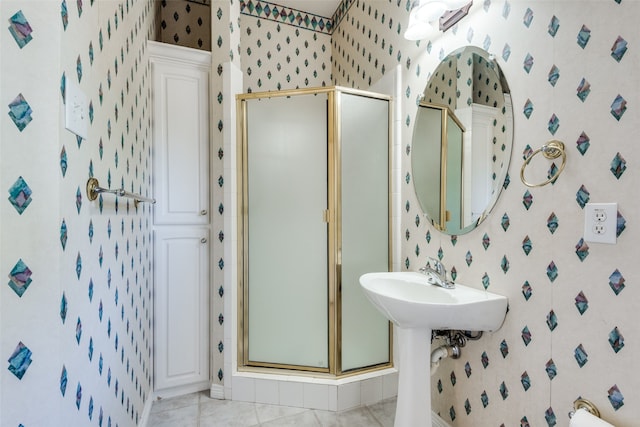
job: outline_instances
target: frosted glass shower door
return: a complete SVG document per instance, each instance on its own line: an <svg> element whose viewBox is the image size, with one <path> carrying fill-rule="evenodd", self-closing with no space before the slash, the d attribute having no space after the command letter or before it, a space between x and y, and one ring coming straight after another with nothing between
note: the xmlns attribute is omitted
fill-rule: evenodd
<svg viewBox="0 0 640 427"><path fill-rule="evenodd" d="M447 116L447 158L446 162L447 166L446 171L446 195L445 199L446 203L446 209L450 214L446 222L446 229L453 234L460 234L464 228L465 207L463 202L464 198L463 173L464 160L463 149L463 130L451 116Z"/></svg>
<svg viewBox="0 0 640 427"><path fill-rule="evenodd" d="M323 213L327 208L327 94L252 99L247 102L247 169L248 261L248 354L251 364L305 366L322 369L329 369L328 294L328 227L323 218Z"/></svg>
<svg viewBox="0 0 640 427"><path fill-rule="evenodd" d="M442 110L429 105L419 104L415 122L413 141L411 149L412 167L412 178L415 188L421 191L415 193L422 209L427 215L428 219L439 227L442 222L440 201L442 197L441 188L442 130Z"/></svg>
<svg viewBox="0 0 640 427"><path fill-rule="evenodd" d="M359 277L364 273L389 270L389 245L389 100L379 99L345 93L340 93L341 207L341 324L342 372L389 362L389 323L366 298L359 283Z"/></svg>

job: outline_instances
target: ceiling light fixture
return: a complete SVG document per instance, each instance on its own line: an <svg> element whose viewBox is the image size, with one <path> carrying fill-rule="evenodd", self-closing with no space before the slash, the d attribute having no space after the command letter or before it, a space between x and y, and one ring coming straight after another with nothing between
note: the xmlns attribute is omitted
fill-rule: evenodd
<svg viewBox="0 0 640 427"><path fill-rule="evenodd" d="M423 21L419 20L412 14L410 14L408 27L404 34L404 38L408 40L421 40L427 38L431 34L436 32L435 27L427 21Z"/></svg>
<svg viewBox="0 0 640 427"><path fill-rule="evenodd" d="M447 4L447 10L455 10L460 8L470 3L472 1L470 0L440 0Z"/></svg>
<svg viewBox="0 0 640 427"><path fill-rule="evenodd" d="M404 35L405 39L412 40L418 40L426 38L434 29L438 28L442 31L446 31L466 15L473 2L470 0L414 0L411 5L408 27ZM434 23L439 20L439 26Z"/></svg>
<svg viewBox="0 0 640 427"><path fill-rule="evenodd" d="M419 0L416 8L411 11L415 18L420 21L429 23L434 22L439 19L446 10L448 10L446 3L444 1L434 0Z"/></svg>

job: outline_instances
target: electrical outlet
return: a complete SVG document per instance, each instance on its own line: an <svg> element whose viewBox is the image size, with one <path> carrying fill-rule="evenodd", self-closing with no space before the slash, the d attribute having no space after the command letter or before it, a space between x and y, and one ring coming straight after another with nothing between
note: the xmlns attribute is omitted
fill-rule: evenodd
<svg viewBox="0 0 640 427"><path fill-rule="evenodd" d="M617 203L587 203L584 209L585 213L584 240L588 242L616 244L617 222Z"/></svg>
<svg viewBox="0 0 640 427"><path fill-rule="evenodd" d="M603 222L605 221L607 217L606 212L604 208L600 208L596 207L594 213L593 218L598 222Z"/></svg>
<svg viewBox="0 0 640 427"><path fill-rule="evenodd" d="M597 223L593 226L593 232L597 235L602 235L606 233L606 228L603 224Z"/></svg>

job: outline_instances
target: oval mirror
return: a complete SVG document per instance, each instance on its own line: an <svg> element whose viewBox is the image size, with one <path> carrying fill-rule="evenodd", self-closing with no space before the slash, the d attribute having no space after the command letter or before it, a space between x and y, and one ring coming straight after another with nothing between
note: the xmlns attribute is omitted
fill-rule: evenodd
<svg viewBox="0 0 640 427"><path fill-rule="evenodd" d="M498 64L489 53L477 47L467 46L452 52L439 64L426 86L423 97L419 104L414 125L411 153L412 177L417 198L424 213L435 228L448 234L457 235L469 232L484 220L495 204L503 187L511 156L513 137L513 113L509 88Z"/></svg>

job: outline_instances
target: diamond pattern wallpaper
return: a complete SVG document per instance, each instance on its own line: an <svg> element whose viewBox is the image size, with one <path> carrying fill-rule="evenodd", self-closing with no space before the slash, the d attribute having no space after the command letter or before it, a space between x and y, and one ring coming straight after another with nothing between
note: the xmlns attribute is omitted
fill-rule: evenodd
<svg viewBox="0 0 640 427"><path fill-rule="evenodd" d="M510 308L503 328L465 346L460 360L445 360L433 377L433 407L454 426L494 425L499 426L565 426L574 400L580 396L592 400L612 424L634 425L638 414L633 403L639 400L640 379L636 374L640 337L635 318L640 295L633 285L640 277L633 255L633 225L640 216L640 205L634 203L638 181L631 165L640 154L632 139L640 130L640 121L632 106L640 101L640 83L635 77L640 59L632 46L640 41L633 17L640 13L640 3L627 0L606 0L589 2L476 0L468 16L444 34L438 32L419 42L403 40L411 1L378 2L362 1L343 2L331 34L331 84L365 89L398 68L401 85L401 158L402 252L400 256L404 270L418 270L430 255L439 257L459 282L509 296ZM511 88L514 113L514 148L503 194L487 220L469 234L457 236L441 235L423 218L411 182L411 138L418 101L432 73L447 54L465 45L479 46L495 56ZM299 81L286 81L298 65L281 61L269 62L286 37L268 29L255 35L264 22L250 21L243 14L241 46L245 88L271 90L303 87ZM530 189L520 182L519 170L527 155L551 139L560 139L567 145L567 166L559 179L544 187ZM588 202L618 202L617 245L584 242L584 205ZM316 48L309 47L300 54L315 59ZM291 46L285 53L293 58L297 47ZM264 46L267 31L274 37Z"/></svg>
<svg viewBox="0 0 640 427"><path fill-rule="evenodd" d="M330 85L330 63L329 59L330 43L330 36L317 32L267 20L247 18L243 16L241 54L246 92L256 92L289 88L304 88Z"/></svg>
<svg viewBox="0 0 640 427"><path fill-rule="evenodd" d="M161 0L155 2L157 26L154 40L166 43L172 44L209 51L211 50L211 9L209 0Z"/></svg>
<svg viewBox="0 0 640 427"><path fill-rule="evenodd" d="M6 363L0 375L2 394L0 424L14 426L57 425L138 426L151 393L152 253L149 205L106 194L91 202L84 188L89 177L97 177L103 187L120 188L150 196L150 75L145 43L153 31L153 2L145 0L99 1L65 1L57 2L2 1L0 12L5 26L1 33L2 77L0 92L5 108L1 132L2 165L0 174L6 197L1 209L1 268L6 281L0 292L2 339L1 350ZM88 99L85 115L89 128L85 139L63 128L69 85L77 85Z"/></svg>
<svg viewBox="0 0 640 427"><path fill-rule="evenodd" d="M509 296L510 306L503 328L466 345L459 360L444 360L433 377L433 408L455 427L478 426L567 426L567 413L578 396L593 400L609 423L634 426L638 417L640 330L637 326L640 272L633 255L640 205L636 203L639 120L640 91L637 19L640 3L631 0L541 1L476 0L468 16L450 30L418 42L403 40L411 1L344 1L334 16L320 24L320 17L276 12L272 4L223 0L207 2L180 2L211 9L214 100L212 104L215 200L222 200L232 178L233 153L224 153L233 124L234 92L272 90L335 84L365 89L390 73L398 73L402 96L396 100L400 111L400 158L402 267L416 271L430 255L439 257L459 282ZM0 370L0 425L49 425L52 418L72 425L137 426L151 394L152 276L150 207L106 195L90 203L83 188L88 177L96 176L102 185L150 195L150 75L144 41L157 35L156 6L152 0L98 0L47 2L0 1L3 27L0 31L2 122L0 129L0 180L5 196L0 208L0 266L5 281L0 290L1 351L7 368ZM463 236L444 236L429 226L418 206L411 182L411 134L419 97L440 60L464 44L481 47L495 56L509 81L514 109L514 148L504 192L490 215L477 229ZM224 269L234 261L224 229L233 207L217 202L214 281L213 384L230 388L228 348L234 343L226 318L235 314L225 295L234 284ZM520 182L518 173L526 155L551 139L561 139L567 146L567 166L557 181L542 188L527 188ZM584 205L589 202L618 202L616 246L584 241ZM88 98L89 136L81 139L63 128L66 86L77 83ZM241 88L234 79L236 69L242 73Z"/></svg>
<svg viewBox="0 0 640 427"><path fill-rule="evenodd" d="M580 395L595 402L606 419L617 425L636 425L640 380L636 374L640 334L635 317L640 295L633 285L640 277L634 256L633 224L640 218L639 205L634 202L638 179L630 166L640 154L632 139L640 129L638 114L631 106L639 103L638 54L632 47L640 41L632 16L640 14L640 4L632 1L543 2L476 0L468 16L446 33L417 42L403 41L410 1L386 3L357 1L334 31L332 55L334 83L365 88L400 65L402 86L402 170L403 242L402 263L406 270L417 270L429 256L438 256L460 282L509 296L510 306L503 328L463 348L461 360L446 360L434 376L434 408L454 426L492 425L501 426L559 426L568 424L567 413ZM476 45L496 56L512 90L515 123L513 156L503 195L487 220L469 234L458 236L441 235L422 216L411 182L411 136L417 101L437 63L450 52L465 45ZM561 139L567 146L567 168L552 185L529 189L520 182L519 171L526 155L551 139ZM588 202L618 202L618 242L616 246L584 242L584 204Z"/></svg>

